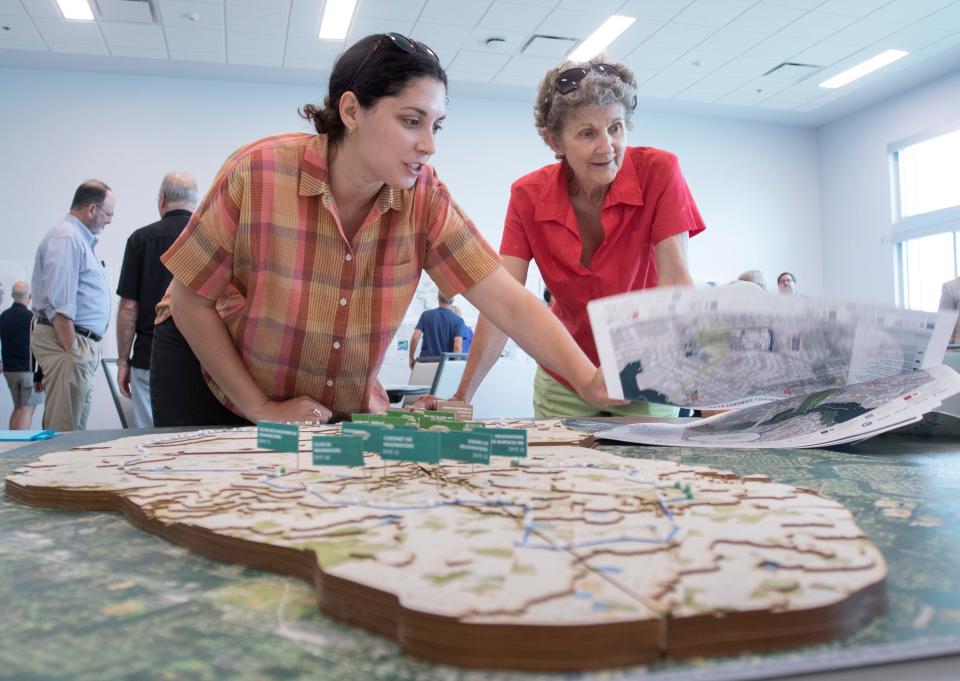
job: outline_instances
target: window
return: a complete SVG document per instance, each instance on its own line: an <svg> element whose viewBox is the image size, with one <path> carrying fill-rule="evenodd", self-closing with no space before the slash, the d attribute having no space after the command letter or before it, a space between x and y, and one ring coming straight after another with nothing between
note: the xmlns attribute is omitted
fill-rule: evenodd
<svg viewBox="0 0 960 681"><path fill-rule="evenodd" d="M896 243L899 272L899 303L907 308L932 311L937 309L943 283L958 276L958 254L960 223L960 129L955 125L952 129L916 137L890 145L893 191L893 239Z"/></svg>
<svg viewBox="0 0 960 681"><path fill-rule="evenodd" d="M932 212L960 204L960 129L956 131L904 147L897 152L897 164L899 187L900 218Z"/></svg>
<svg viewBox="0 0 960 681"><path fill-rule="evenodd" d="M943 283L958 276L957 265L957 231L951 231L904 241L900 243L900 261L902 277L901 299L904 306L910 309L930 311L937 311Z"/></svg>

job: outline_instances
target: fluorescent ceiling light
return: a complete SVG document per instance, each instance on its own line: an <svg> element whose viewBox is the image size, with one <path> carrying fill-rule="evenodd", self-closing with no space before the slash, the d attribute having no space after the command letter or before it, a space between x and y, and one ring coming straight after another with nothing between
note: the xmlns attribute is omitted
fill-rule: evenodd
<svg viewBox="0 0 960 681"><path fill-rule="evenodd" d="M75 20L94 21L94 16L92 10L87 0L56 0L59 8L62 14L65 19Z"/></svg>
<svg viewBox="0 0 960 681"><path fill-rule="evenodd" d="M841 87L868 74L907 56L908 52L894 49L889 49L819 84L820 87L834 89Z"/></svg>
<svg viewBox="0 0 960 681"><path fill-rule="evenodd" d="M581 43L568 57L568 61L579 62L586 61L600 53L637 20L632 17L614 15L608 19L592 34Z"/></svg>
<svg viewBox="0 0 960 681"><path fill-rule="evenodd" d="M325 6L318 37L322 39L342 40L346 38L357 2L357 0L327 0Z"/></svg>

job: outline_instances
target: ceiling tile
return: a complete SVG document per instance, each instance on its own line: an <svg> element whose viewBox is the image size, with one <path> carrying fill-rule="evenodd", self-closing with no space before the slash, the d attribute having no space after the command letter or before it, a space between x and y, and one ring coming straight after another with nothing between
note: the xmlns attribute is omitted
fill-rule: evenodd
<svg viewBox="0 0 960 681"><path fill-rule="evenodd" d="M461 49L484 52L497 53L512 55L518 51L530 35L529 31L515 31L500 29L480 28L473 29ZM505 42L486 44L486 40L492 37L502 38Z"/></svg>
<svg viewBox="0 0 960 681"><path fill-rule="evenodd" d="M0 0L0 15L9 16L28 16L26 11L18 0Z"/></svg>
<svg viewBox="0 0 960 681"><path fill-rule="evenodd" d="M493 82L505 84L529 86L533 88L537 87L549 70L557 66L556 60L544 57L534 57L519 55L510 59L497 75Z"/></svg>
<svg viewBox="0 0 960 681"><path fill-rule="evenodd" d="M587 37L609 18L609 15L599 13L565 10L555 10L540 24L537 30L538 34L582 39Z"/></svg>
<svg viewBox="0 0 960 681"><path fill-rule="evenodd" d="M564 60L566 56L577 45L577 40L573 38L562 38L543 36L538 34L533 36L526 42L522 51L523 55L532 56L549 57L560 62Z"/></svg>
<svg viewBox="0 0 960 681"><path fill-rule="evenodd" d="M206 52L182 50L174 50L169 50L170 58L174 60L185 61L192 61L214 63L226 63L225 51L215 52Z"/></svg>
<svg viewBox="0 0 960 681"><path fill-rule="evenodd" d="M229 8L239 6L252 7L264 9L277 9L279 5L284 11L288 11L289 5L289 0L223 0L225 5Z"/></svg>
<svg viewBox="0 0 960 681"><path fill-rule="evenodd" d="M758 32L754 32L728 28L722 28L698 45L697 49L714 52L737 55L766 39L769 34Z"/></svg>
<svg viewBox="0 0 960 681"><path fill-rule="evenodd" d="M697 0L676 16L673 20L680 23L718 27L722 27L754 5L753 0Z"/></svg>
<svg viewBox="0 0 960 681"><path fill-rule="evenodd" d="M228 56L228 63L242 65L270 67L282 67L282 58L278 56L277 57L253 55L242 54L232 55Z"/></svg>
<svg viewBox="0 0 960 681"><path fill-rule="evenodd" d="M817 8L818 11L830 13L843 14L850 16L863 17L875 11L888 4L892 0L828 0Z"/></svg>
<svg viewBox="0 0 960 681"><path fill-rule="evenodd" d="M369 35L391 32L397 32L412 37L411 32L413 25L411 22L402 22L398 20L372 17L358 17L354 18L345 47L351 45L357 41Z"/></svg>
<svg viewBox="0 0 960 681"><path fill-rule="evenodd" d="M778 35L800 38L822 40L851 24L855 19L849 16L819 12L811 12L801 17L796 21L782 28Z"/></svg>
<svg viewBox="0 0 960 681"><path fill-rule="evenodd" d="M512 2L519 4L540 6L544 7L553 8L556 4L558 0L509 0Z"/></svg>
<svg viewBox="0 0 960 681"><path fill-rule="evenodd" d="M324 10L325 0L293 0L291 11L295 11L319 14Z"/></svg>
<svg viewBox="0 0 960 681"><path fill-rule="evenodd" d="M713 101L741 87L750 82L750 78L727 76L711 75L693 84L677 96L678 99L688 99L697 98L696 101Z"/></svg>
<svg viewBox="0 0 960 681"><path fill-rule="evenodd" d="M32 17L41 18L51 18L62 19L61 15L54 4L51 0L21 0L21 4Z"/></svg>
<svg viewBox="0 0 960 681"><path fill-rule="evenodd" d="M663 48L647 45L641 45L629 54L624 59L632 68L641 70L646 69L660 70L666 67L682 57L687 53L687 50Z"/></svg>
<svg viewBox="0 0 960 681"><path fill-rule="evenodd" d="M106 49L100 30L97 24L93 22L68 21L60 19L36 18L35 23L45 41L49 43L64 43L72 45L84 45L99 46Z"/></svg>
<svg viewBox="0 0 960 681"><path fill-rule="evenodd" d="M860 20L830 36L831 42L835 42L863 46L868 46L890 35L902 27L896 23L874 20L870 17Z"/></svg>
<svg viewBox="0 0 960 681"><path fill-rule="evenodd" d="M759 79L767 72L779 65L779 60L761 59L742 57L737 57L722 66L715 71L714 75L741 77L747 77L753 79Z"/></svg>
<svg viewBox="0 0 960 681"><path fill-rule="evenodd" d="M651 96L664 97L662 98L671 97L685 90L703 77L696 74L681 73L675 72L662 72L643 82L641 90L641 94Z"/></svg>
<svg viewBox="0 0 960 681"><path fill-rule="evenodd" d="M166 56L166 46L162 30L159 26L153 25L129 24L123 23L101 22L100 27L104 37L113 54L113 47L125 47L152 50L162 50Z"/></svg>
<svg viewBox="0 0 960 681"><path fill-rule="evenodd" d="M0 45L13 41L42 42L41 35L36 29L32 20L27 16L12 16L6 15L0 17L0 26L6 27L9 30L0 30Z"/></svg>
<svg viewBox="0 0 960 681"><path fill-rule="evenodd" d="M285 63L292 60L319 64L318 68L322 68L329 71L342 51L343 42L337 41L321 40L317 38L307 38L291 36L287 38L285 53Z"/></svg>
<svg viewBox="0 0 960 681"><path fill-rule="evenodd" d="M463 46L472 31L471 27L433 24L418 22L414 27L409 35L414 39L420 41L429 46L442 57L450 57Z"/></svg>
<svg viewBox="0 0 960 681"><path fill-rule="evenodd" d="M879 42L878 46L905 50L909 52L916 52L957 34L954 30L914 25L890 35Z"/></svg>
<svg viewBox="0 0 960 681"><path fill-rule="evenodd" d="M645 41L658 30L664 26L666 22L660 20L642 19L638 19L620 36L609 46L607 51L612 55L620 57L629 53Z"/></svg>
<svg viewBox="0 0 960 681"><path fill-rule="evenodd" d="M806 50L813 46L817 41L809 39L797 38L775 35L762 42L745 52L743 56L750 57L785 61Z"/></svg>
<svg viewBox="0 0 960 681"><path fill-rule="evenodd" d="M489 28L531 32L543 21L550 12L549 8L532 5L521 5L504 2L494 2L480 21L478 26Z"/></svg>
<svg viewBox="0 0 960 681"><path fill-rule="evenodd" d="M762 101L757 105L763 108L769 108L790 110L819 98L825 94L826 90L820 88L814 83L806 82L790 87Z"/></svg>
<svg viewBox="0 0 960 681"><path fill-rule="evenodd" d="M611 15L615 13L622 14L617 11L623 4L623 0L590 0L589 5L589 10ZM566 9L582 11L587 3L582 0L561 0L557 6L558 9Z"/></svg>
<svg viewBox="0 0 960 681"><path fill-rule="evenodd" d="M766 4L807 10L811 10L822 4L825 0L761 0L761 4Z"/></svg>
<svg viewBox="0 0 960 681"><path fill-rule="evenodd" d="M205 29L166 28L165 33L167 45L172 54L173 50L191 52L195 51L224 53L226 41L224 32Z"/></svg>
<svg viewBox="0 0 960 681"><path fill-rule="evenodd" d="M768 81L752 81L738 88L717 101L718 104L738 106L754 106L776 94L788 88L790 84L780 83L772 83Z"/></svg>
<svg viewBox="0 0 960 681"><path fill-rule="evenodd" d="M629 0L618 10L619 14L639 18L669 21L691 4L692 0Z"/></svg>
<svg viewBox="0 0 960 681"><path fill-rule="evenodd" d="M960 33L956 33L949 38L940 41L920 50L917 54L928 55L932 55L937 54L945 50L951 49L960 46Z"/></svg>
<svg viewBox="0 0 960 681"><path fill-rule="evenodd" d="M906 25L926 17L949 5L953 4L954 0L895 0L870 15L871 19L894 22Z"/></svg>
<svg viewBox="0 0 960 681"><path fill-rule="evenodd" d="M716 32L715 27L697 26L675 23L668 23L651 36L648 40L644 42L644 46L650 46L684 50L688 50L700 44L712 34Z"/></svg>
<svg viewBox="0 0 960 681"><path fill-rule="evenodd" d="M412 23L417 19L426 4L426 0L361 0L356 11L357 16L391 19Z"/></svg>
<svg viewBox="0 0 960 681"><path fill-rule="evenodd" d="M732 21L729 27L741 30L774 33L801 17L805 12L799 9L769 5L756 5Z"/></svg>
<svg viewBox="0 0 960 681"><path fill-rule="evenodd" d="M828 42L822 42L799 54L794 56L794 60L801 63L823 65L831 65L843 59L856 52L860 49L858 46Z"/></svg>
<svg viewBox="0 0 960 681"><path fill-rule="evenodd" d="M227 31L236 32L278 35L286 35L289 18L288 10L268 9L260 7L251 7L236 5L227 5L226 10L226 21Z"/></svg>
<svg viewBox="0 0 960 681"><path fill-rule="evenodd" d="M222 6L204 2L194 2L179 0L160 0L158 5L163 25L188 28L224 30L225 25L224 18L224 10Z"/></svg>
<svg viewBox="0 0 960 681"><path fill-rule="evenodd" d="M111 55L117 57L142 58L168 60L168 53L166 49L154 49L125 46L111 46L110 51Z"/></svg>
<svg viewBox="0 0 960 681"><path fill-rule="evenodd" d="M711 73L732 59L732 55L694 49L684 54L679 58L667 66L665 70L693 73L698 73L704 76Z"/></svg>
<svg viewBox="0 0 960 681"><path fill-rule="evenodd" d="M318 13L314 13L298 11L292 11L291 16L288 35L311 38L318 36L322 15Z"/></svg>
<svg viewBox="0 0 960 681"><path fill-rule="evenodd" d="M960 30L960 2L956 2L917 23L926 26L932 26L940 28L947 28L956 30Z"/></svg>
<svg viewBox="0 0 960 681"><path fill-rule="evenodd" d="M279 59L283 57L285 37L281 36L236 32L227 32L227 51L230 62L235 63L233 57L241 55L275 58Z"/></svg>
<svg viewBox="0 0 960 681"><path fill-rule="evenodd" d="M0 41L0 50L16 50L39 51L49 51L45 43L41 41L13 40Z"/></svg>
<svg viewBox="0 0 960 681"><path fill-rule="evenodd" d="M475 27L491 4L490 0L459 0L453 3L446 0L429 0L420 15L419 19L427 23L457 25Z"/></svg>
<svg viewBox="0 0 960 681"><path fill-rule="evenodd" d="M59 53L76 54L103 55L110 55L107 46L101 41L100 45L93 43L77 43L63 42L47 41L51 52Z"/></svg>
<svg viewBox="0 0 960 681"><path fill-rule="evenodd" d="M461 50L452 61L448 70L450 78L459 79L469 76L468 80L492 80L499 70L507 63L509 56L507 55Z"/></svg>

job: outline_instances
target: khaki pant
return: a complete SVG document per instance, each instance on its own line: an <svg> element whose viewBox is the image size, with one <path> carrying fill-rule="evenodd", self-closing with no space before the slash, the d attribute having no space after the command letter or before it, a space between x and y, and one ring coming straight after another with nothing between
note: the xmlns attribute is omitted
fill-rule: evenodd
<svg viewBox="0 0 960 681"><path fill-rule="evenodd" d="M674 406L645 402L635 402L622 406L595 407L584 401L574 392L564 386L538 366L534 382L533 406L535 418L591 417L596 416L642 416L676 418L679 410Z"/></svg>
<svg viewBox="0 0 960 681"><path fill-rule="evenodd" d="M77 334L74 346L67 352L62 348L52 326L36 324L31 336L31 349L43 371L43 387L47 397L43 418L43 428L59 431L85 430L92 402L95 375L100 359L100 343Z"/></svg>

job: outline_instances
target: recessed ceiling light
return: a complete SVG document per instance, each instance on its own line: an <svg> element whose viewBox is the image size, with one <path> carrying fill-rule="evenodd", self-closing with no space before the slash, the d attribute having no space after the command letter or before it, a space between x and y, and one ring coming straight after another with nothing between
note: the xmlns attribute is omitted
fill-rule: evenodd
<svg viewBox="0 0 960 681"><path fill-rule="evenodd" d="M585 39L568 57L569 61L577 62L586 61L600 53L637 20L632 17L614 15L609 18L592 34Z"/></svg>
<svg viewBox="0 0 960 681"><path fill-rule="evenodd" d="M92 10L87 0L56 0L58 6L64 18L72 20L93 21L94 17Z"/></svg>
<svg viewBox="0 0 960 681"><path fill-rule="evenodd" d="M318 37L322 39L342 40L346 38L357 2L357 0L327 0L324 10Z"/></svg>
<svg viewBox="0 0 960 681"><path fill-rule="evenodd" d="M908 51L889 49L819 84L820 87L834 89L841 87L908 55Z"/></svg>

